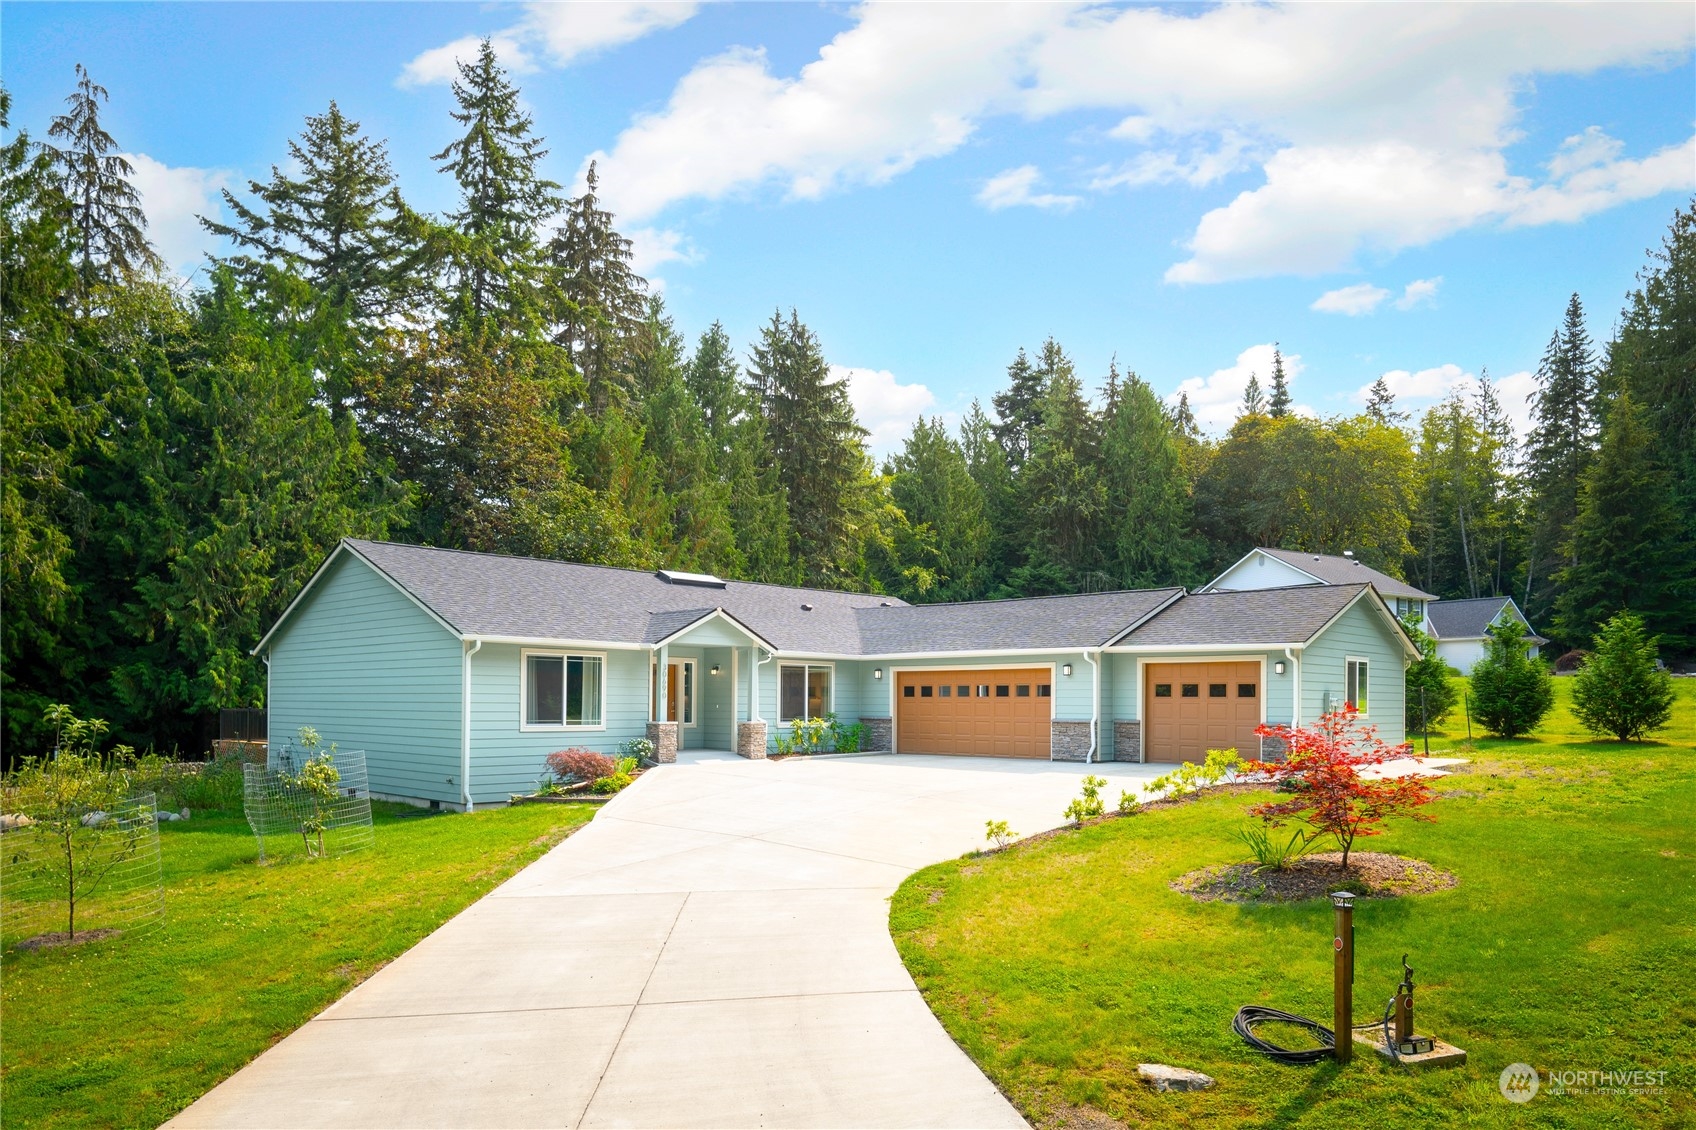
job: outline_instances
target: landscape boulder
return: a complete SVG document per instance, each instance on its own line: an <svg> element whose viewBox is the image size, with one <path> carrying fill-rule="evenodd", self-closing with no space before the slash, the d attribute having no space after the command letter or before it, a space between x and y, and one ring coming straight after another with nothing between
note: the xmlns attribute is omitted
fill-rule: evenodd
<svg viewBox="0 0 1696 1130"><path fill-rule="evenodd" d="M1195 1091L1212 1087L1215 1081L1211 1077L1197 1071L1161 1064L1138 1064L1138 1076L1157 1091Z"/></svg>

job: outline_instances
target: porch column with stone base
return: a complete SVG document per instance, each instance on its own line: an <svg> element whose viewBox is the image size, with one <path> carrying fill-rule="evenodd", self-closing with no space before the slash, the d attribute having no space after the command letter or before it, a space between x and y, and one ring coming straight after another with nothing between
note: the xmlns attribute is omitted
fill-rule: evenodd
<svg viewBox="0 0 1696 1130"><path fill-rule="evenodd" d="M647 724L646 738L654 745L654 761L660 764L674 764L677 758L679 731L679 723L652 721Z"/></svg>
<svg viewBox="0 0 1696 1130"><path fill-rule="evenodd" d="M737 724L736 745L735 751L739 756L749 759L765 759L767 755L767 732L766 723L762 720L743 721Z"/></svg>

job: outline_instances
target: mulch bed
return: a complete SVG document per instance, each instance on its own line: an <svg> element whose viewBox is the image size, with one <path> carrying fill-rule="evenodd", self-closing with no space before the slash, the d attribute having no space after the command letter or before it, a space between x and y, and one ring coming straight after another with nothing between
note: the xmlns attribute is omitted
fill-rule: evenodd
<svg viewBox="0 0 1696 1130"><path fill-rule="evenodd" d="M19 951L29 952L38 950L84 944L119 935L123 931L113 928L78 931L74 937L63 931L55 931L36 935L18 942L14 948Z"/></svg>
<svg viewBox="0 0 1696 1130"><path fill-rule="evenodd" d="M1193 871L1170 882L1171 889L1202 902L1220 901L1238 903L1284 903L1323 898L1338 890L1347 890L1364 899L1381 899L1429 893L1454 887L1458 881L1452 873L1440 871L1424 861L1383 853L1352 851L1348 870L1342 869L1340 852L1318 853L1301 858L1284 871L1257 871L1254 863L1218 865Z"/></svg>

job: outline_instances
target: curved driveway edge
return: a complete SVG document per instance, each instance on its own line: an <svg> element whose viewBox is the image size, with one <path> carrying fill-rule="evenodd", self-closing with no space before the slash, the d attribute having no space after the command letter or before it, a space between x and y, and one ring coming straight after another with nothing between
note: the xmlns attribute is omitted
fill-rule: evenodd
<svg viewBox="0 0 1696 1130"><path fill-rule="evenodd" d="M584 828L439 929L173 1119L170 1127L997 1127L1025 1125L1020 1116L940 1027L902 964L889 935L887 898L912 871L984 845L984 821L1003 818L1026 836L1055 826L1086 772L1106 776L1108 803L1169 767L903 756L756 761L706 755L645 774Z"/></svg>

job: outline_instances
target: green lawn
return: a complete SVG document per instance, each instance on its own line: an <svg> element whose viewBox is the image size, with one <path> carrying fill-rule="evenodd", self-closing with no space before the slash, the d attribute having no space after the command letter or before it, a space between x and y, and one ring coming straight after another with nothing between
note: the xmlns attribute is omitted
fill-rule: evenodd
<svg viewBox="0 0 1696 1130"><path fill-rule="evenodd" d="M1192 902L1166 885L1191 869L1244 857L1231 833L1257 795L1219 796L1065 832L1000 853L943 863L912 876L893 899L891 926L901 953L944 1027L1038 1126L1687 1126L1696 1124L1696 816L1696 682L1682 680L1676 724L1659 743L1588 742L1562 706L1539 741L1477 741L1470 770L1440 782L1435 824L1405 823L1362 846L1426 859L1460 877L1454 890L1388 902L1363 902L1357 912L1356 1021L1376 1020L1395 986L1404 949L1416 971L1419 1026L1469 1050L1466 1067L1415 1073L1384 1065L1369 1051L1350 1066L1284 1067L1255 1056L1230 1030L1231 1017L1242 1003L1265 1003L1331 1022L1331 909L1327 901L1264 907ZM1498 1073L1519 1060L1549 1070L1667 1071L1662 1093L1651 1097L1541 1094L1522 1108L1500 1098ZM1136 1080L1139 1061L1199 1068L1219 1083L1198 1094L1155 1094Z"/></svg>
<svg viewBox="0 0 1696 1130"><path fill-rule="evenodd" d="M6 1126L153 1126L168 1118L593 816L589 806L540 805L493 809L471 815L441 814L377 804L374 849L333 860L256 865L256 844L242 817L212 814L161 827L166 922L151 932L59 950L3 954L3 1115Z"/></svg>

